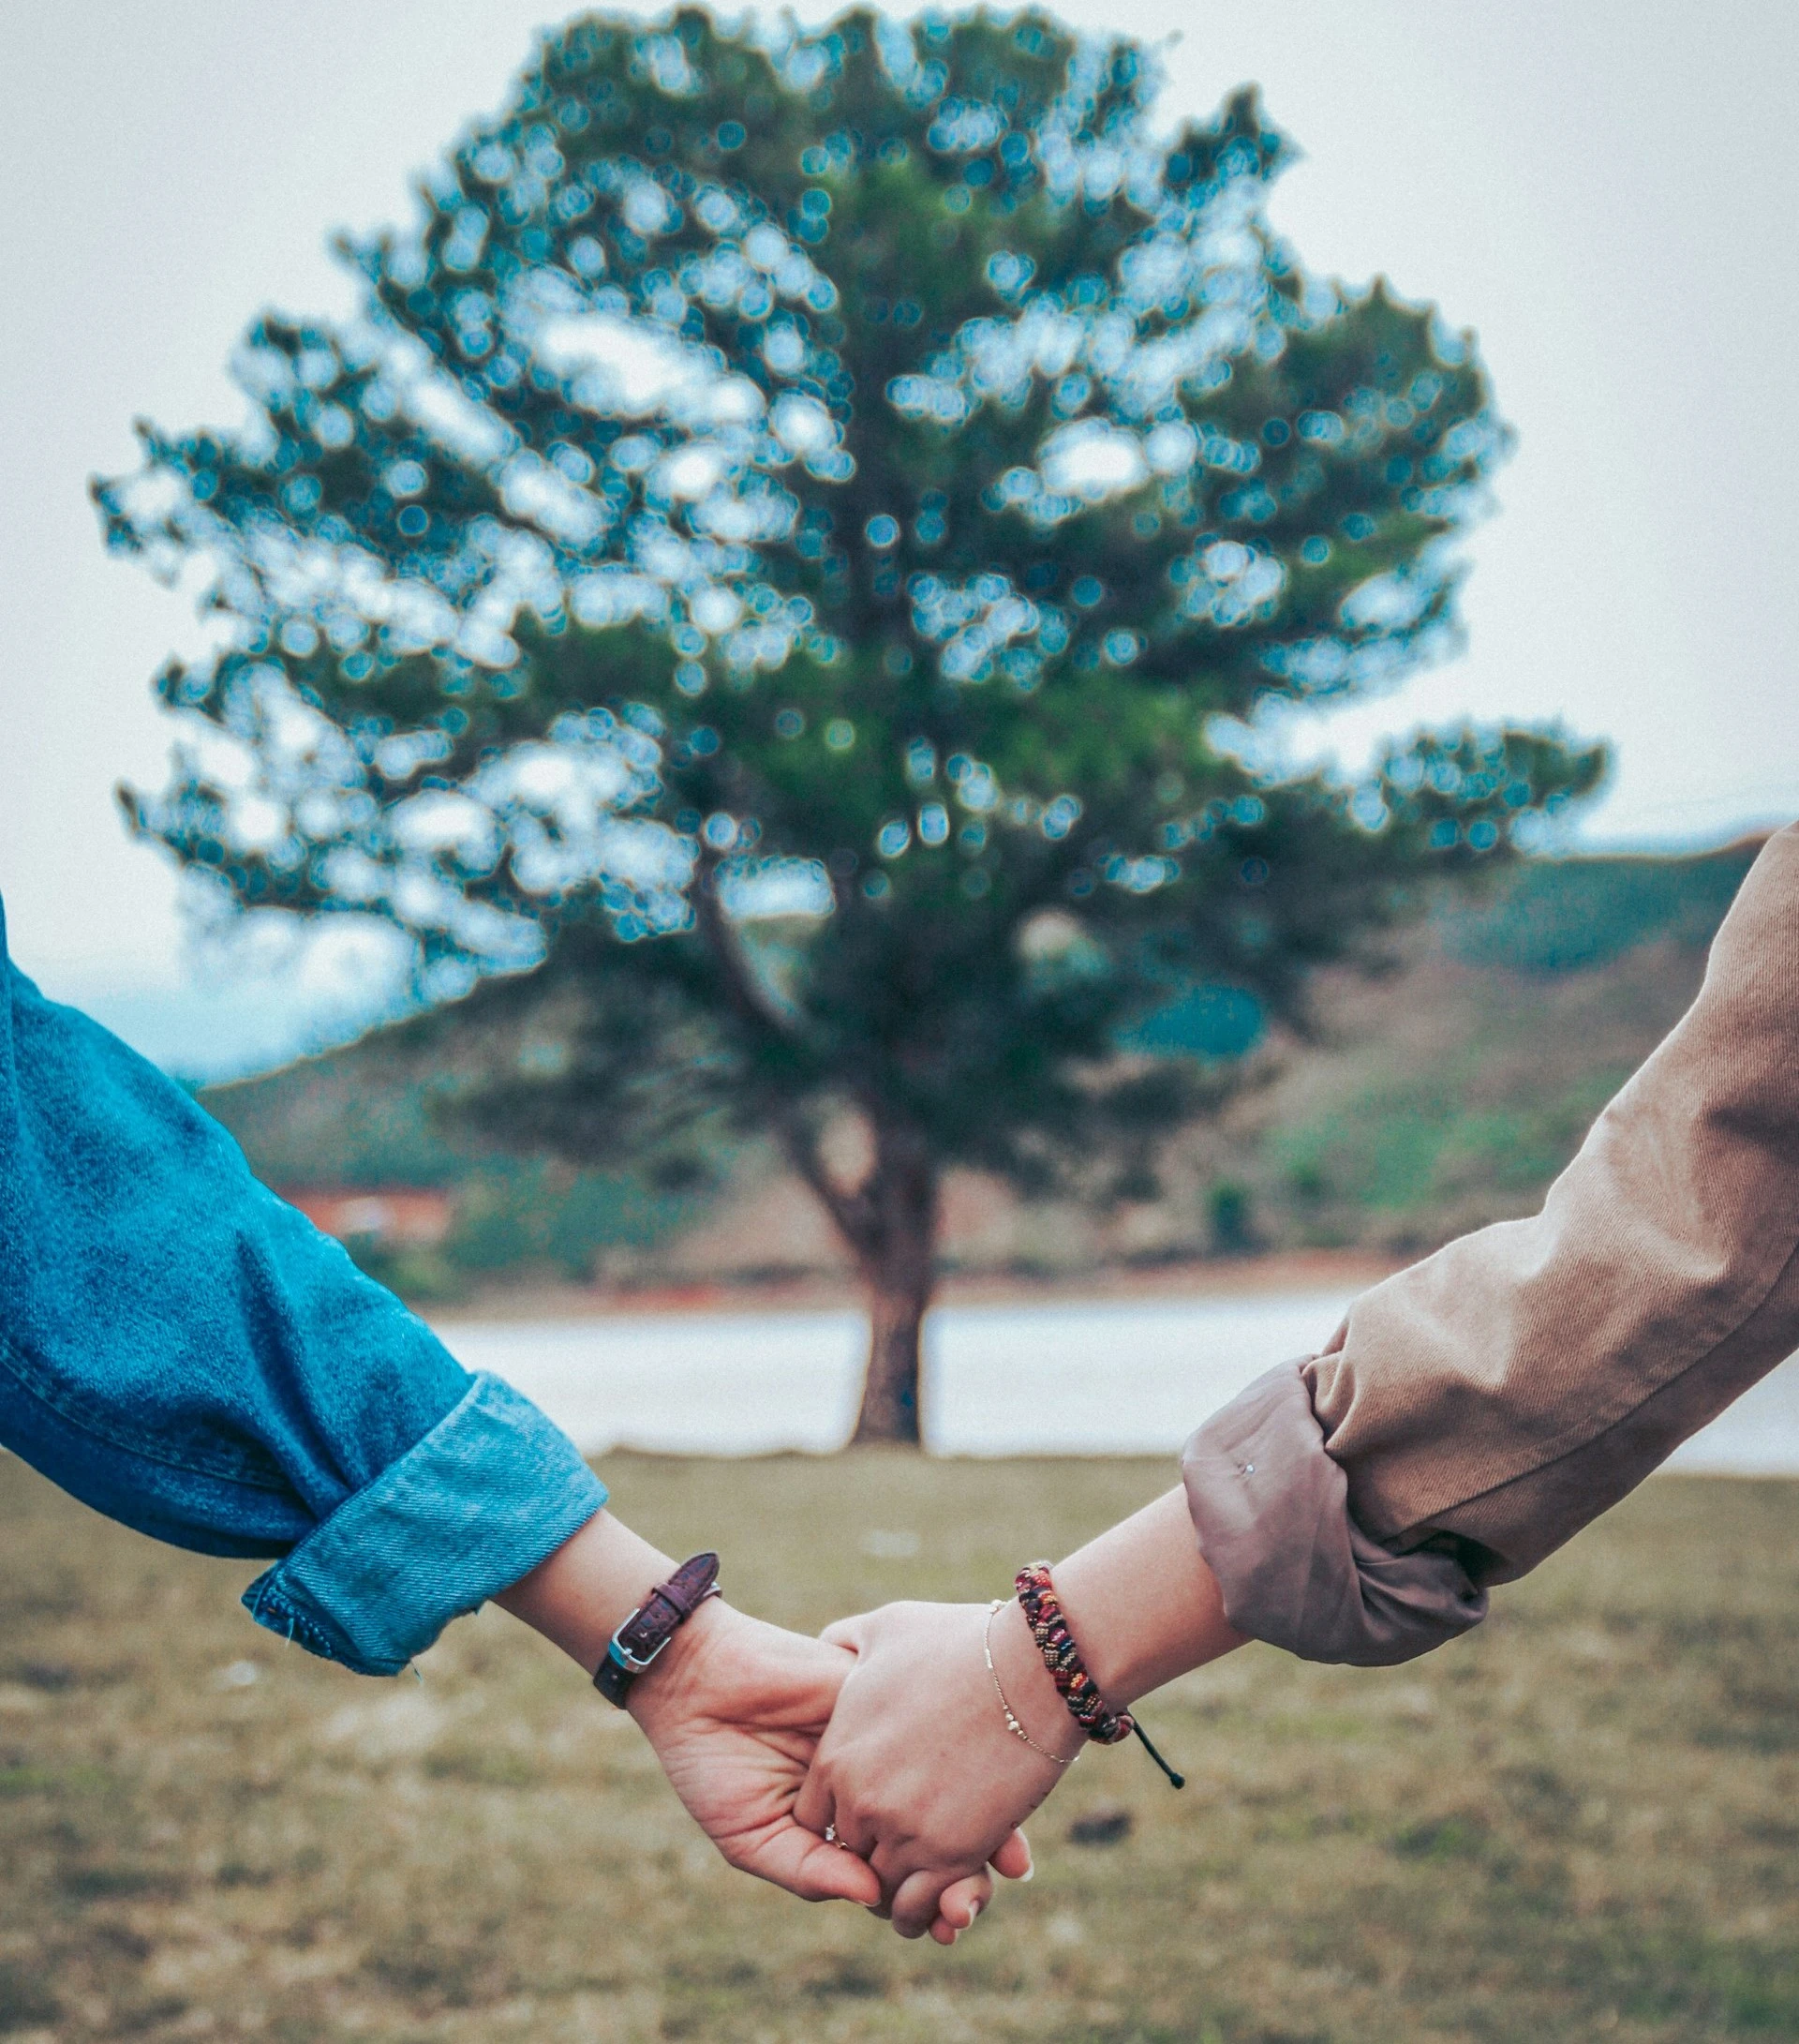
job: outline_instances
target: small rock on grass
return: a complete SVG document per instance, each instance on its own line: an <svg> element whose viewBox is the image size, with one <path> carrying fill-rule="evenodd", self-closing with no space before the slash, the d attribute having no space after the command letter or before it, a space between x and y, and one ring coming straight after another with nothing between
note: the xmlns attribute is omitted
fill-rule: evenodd
<svg viewBox="0 0 1799 2044"><path fill-rule="evenodd" d="M1071 1843L1085 1846L1105 1846L1119 1843L1130 1835L1134 1820L1130 1811L1118 1803L1094 1804L1072 1822L1067 1835Z"/></svg>

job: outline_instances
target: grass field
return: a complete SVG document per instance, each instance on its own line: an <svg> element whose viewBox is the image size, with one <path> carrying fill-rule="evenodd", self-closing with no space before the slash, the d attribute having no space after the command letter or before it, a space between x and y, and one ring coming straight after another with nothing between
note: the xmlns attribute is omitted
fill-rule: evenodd
<svg viewBox="0 0 1799 2044"><path fill-rule="evenodd" d="M1033 1827L1039 1871L947 1954L847 1909L808 1910L727 1872L679 1812L639 1738L552 1652L495 1611L453 1627L413 1680L365 1682L281 1647L234 1609L249 1568L178 1555L100 1522L10 1459L0 1463L0 2034L38 2039L721 2040L721 2044L987 2039L1050 2044L1328 2044L1799 2037L1799 1485L1659 1479L1515 1589L1481 1632L1417 1665L1377 1675L1311 1668L1255 1648L1164 1692L1145 1716L1193 1783L1175 1796L1134 1749L1091 1754ZM990 1595L1021 1558L1062 1551L1167 1484L1166 1465L1130 1462L960 1464L866 1455L730 1465L615 1457L606 1468L621 1514L676 1553L716 1544L737 1602L799 1627L898 1594ZM1072 1843L1070 1825L1104 1803L1129 1813L1129 1835L1106 1846Z"/></svg>

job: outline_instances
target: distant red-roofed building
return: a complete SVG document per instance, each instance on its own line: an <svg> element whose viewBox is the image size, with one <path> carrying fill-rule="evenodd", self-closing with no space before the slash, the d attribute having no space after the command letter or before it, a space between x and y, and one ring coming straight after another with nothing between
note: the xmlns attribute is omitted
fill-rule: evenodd
<svg viewBox="0 0 1799 2044"><path fill-rule="evenodd" d="M305 1215L321 1231L340 1240L370 1242L392 1247L434 1247L445 1241L453 1216L451 1196L440 1190L395 1187L347 1189L318 1187L284 1187L280 1196Z"/></svg>

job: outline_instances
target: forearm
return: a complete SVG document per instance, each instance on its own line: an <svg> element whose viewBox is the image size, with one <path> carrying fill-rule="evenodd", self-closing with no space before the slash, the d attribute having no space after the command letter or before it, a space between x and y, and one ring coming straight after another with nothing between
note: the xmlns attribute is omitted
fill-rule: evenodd
<svg viewBox="0 0 1799 2044"><path fill-rule="evenodd" d="M1108 1706L1117 1711L1179 1676L1241 1646L1246 1636L1229 1626L1217 1580L1199 1553L1184 1492L1178 1486L1053 1566L1053 1584L1072 1637ZM985 1638L1006 1702L1038 1749L1070 1758L1084 1738L1063 1703L1016 1598L994 1616Z"/></svg>
<svg viewBox="0 0 1799 2044"><path fill-rule="evenodd" d="M1784 1310L1763 1313L1799 1244L1799 830L1788 829L1765 845L1714 943L1702 988L1686 1017L1602 1114L1537 1216L1465 1237L1356 1301L1342 1335L1305 1370L1331 1454L1347 1471L1350 1510L1374 1538L1408 1544L1461 1510L1571 1455L1590 1456L1580 1484L1600 1511L1799 1338L1798 1293L1787 1287ZM1537 1499L1527 1485L1514 1492L1515 1513L1490 1512L1480 1537L1512 1574L1535 1564L1554 1543L1539 1537ZM1670 1402L1662 1395L1686 1381L1692 1395Z"/></svg>
<svg viewBox="0 0 1799 2044"><path fill-rule="evenodd" d="M402 1305L358 1272L343 1251L256 1182L236 1144L174 1084L83 1015L43 1000L7 961L0 929L0 1439L86 1502L153 1536L204 1551L242 1556L283 1554L441 1423L470 1391L471 1379Z"/></svg>
<svg viewBox="0 0 1799 2044"><path fill-rule="evenodd" d="M369 1674L397 1673L453 1619L532 1568L598 1511L606 1495L572 1443L526 1400L492 1378L471 1378L398 1300L361 1274L341 1248L257 1183L234 1142L171 1082L87 1018L45 1001L8 963L0 922L0 1440L93 1507L150 1535L209 1553L284 1558L245 1594L254 1616L288 1639Z"/></svg>
<svg viewBox="0 0 1799 2044"><path fill-rule="evenodd" d="M1071 1633L1106 1702L1118 1710L1180 1675L1227 1653L1245 1641L1227 1621L1218 1583L1198 1550L1184 1492L1178 1485L1139 1512L1110 1529L1054 1566L1054 1585Z"/></svg>

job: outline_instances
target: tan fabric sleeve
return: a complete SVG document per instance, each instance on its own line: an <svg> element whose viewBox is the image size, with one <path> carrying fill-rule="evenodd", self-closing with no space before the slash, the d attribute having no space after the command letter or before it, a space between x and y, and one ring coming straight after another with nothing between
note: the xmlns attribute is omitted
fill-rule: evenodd
<svg viewBox="0 0 1799 2044"><path fill-rule="evenodd" d="M1236 1629L1315 1661L1375 1665L1405 1661L1478 1624L1487 1612L1487 1596L1451 1544L1400 1552L1373 1540L1348 1512L1346 1472L1327 1451L1301 1365L1290 1364L1268 1373L1193 1435L1182 1456L1182 1476L1201 1550L1223 1591L1226 1615Z"/></svg>
<svg viewBox="0 0 1799 2044"><path fill-rule="evenodd" d="M1182 1463L1200 1543L1220 1579L1232 1624L1319 1660L1404 1659L1466 1627L1474 1592L1521 1574L1631 1488L1674 1448L1799 1344L1799 826L1770 839L1715 941L1704 982L1689 1013L1607 1109L1535 1218L1489 1228L1454 1244L1360 1297L1325 1351L1299 1365L1316 1446L1297 1409L1285 1406L1289 1459L1282 1486L1241 1476L1242 1399L1196 1434ZM1397 1612L1363 1621L1368 1568L1358 1541L1424 1571ZM1330 1483L1309 1453L1342 1471L1345 1527L1303 1542L1297 1528Z"/></svg>

